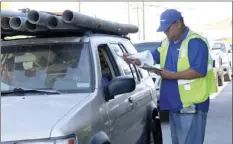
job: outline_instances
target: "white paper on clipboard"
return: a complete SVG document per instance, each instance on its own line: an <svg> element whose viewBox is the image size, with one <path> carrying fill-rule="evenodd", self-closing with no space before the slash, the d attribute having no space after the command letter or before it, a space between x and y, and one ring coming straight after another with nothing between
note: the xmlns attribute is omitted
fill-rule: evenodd
<svg viewBox="0 0 233 144"><path fill-rule="evenodd" d="M153 57L150 51L149 50L145 50L147 51L140 52L136 54L131 54L133 55L128 56L128 58L132 58L133 59L138 58L141 62L142 63L145 65L152 66L154 65L154 62Z"/></svg>

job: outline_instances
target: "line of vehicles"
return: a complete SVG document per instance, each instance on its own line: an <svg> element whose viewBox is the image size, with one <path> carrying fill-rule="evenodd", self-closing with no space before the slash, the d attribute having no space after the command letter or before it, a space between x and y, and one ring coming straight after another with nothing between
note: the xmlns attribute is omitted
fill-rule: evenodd
<svg viewBox="0 0 233 144"><path fill-rule="evenodd" d="M216 73L217 81L217 85L219 86L223 86L225 80L226 81L231 81L232 77L232 48L229 43L228 43L225 41L214 41L210 46L210 53L213 59L213 65L215 69Z"/></svg>

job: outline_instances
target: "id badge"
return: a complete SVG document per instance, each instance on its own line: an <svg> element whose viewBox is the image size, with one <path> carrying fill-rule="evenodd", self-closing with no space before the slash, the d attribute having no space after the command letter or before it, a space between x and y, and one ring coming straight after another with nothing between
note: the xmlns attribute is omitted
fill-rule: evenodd
<svg viewBox="0 0 233 144"><path fill-rule="evenodd" d="M186 114L191 113L196 113L196 105L191 105L191 106L184 108L180 110L180 113L188 113Z"/></svg>
<svg viewBox="0 0 233 144"><path fill-rule="evenodd" d="M185 90L191 90L191 88L190 84L185 84L184 86Z"/></svg>

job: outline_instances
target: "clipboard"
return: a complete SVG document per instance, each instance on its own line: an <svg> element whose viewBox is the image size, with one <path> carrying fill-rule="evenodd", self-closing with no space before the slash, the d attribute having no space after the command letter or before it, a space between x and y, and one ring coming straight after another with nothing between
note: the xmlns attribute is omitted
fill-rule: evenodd
<svg viewBox="0 0 233 144"><path fill-rule="evenodd" d="M159 68L148 66L144 66L140 68L147 70L148 71L162 71L164 70Z"/></svg>

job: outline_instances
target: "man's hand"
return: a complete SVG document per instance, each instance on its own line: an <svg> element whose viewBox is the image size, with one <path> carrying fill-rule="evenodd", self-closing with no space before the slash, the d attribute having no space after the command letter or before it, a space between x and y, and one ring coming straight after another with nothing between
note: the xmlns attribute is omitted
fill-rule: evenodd
<svg viewBox="0 0 233 144"><path fill-rule="evenodd" d="M160 71L160 76L164 79L173 79L173 73L165 69L162 70L164 71Z"/></svg>
<svg viewBox="0 0 233 144"><path fill-rule="evenodd" d="M168 71L169 70L163 69L162 71L156 70L152 71L155 73L160 76L164 79L173 79L173 73Z"/></svg>
<svg viewBox="0 0 233 144"><path fill-rule="evenodd" d="M124 61L129 64L141 65L141 61L138 59L132 59L127 57L132 54L124 53L123 56Z"/></svg>
<svg viewBox="0 0 233 144"><path fill-rule="evenodd" d="M203 77L203 76L194 70L189 68L189 69L186 70L181 72L174 72L174 73L169 71L165 69L162 70L164 71L152 71L155 73L160 76L164 79L179 79L177 80L182 79L188 80L193 79Z"/></svg>

